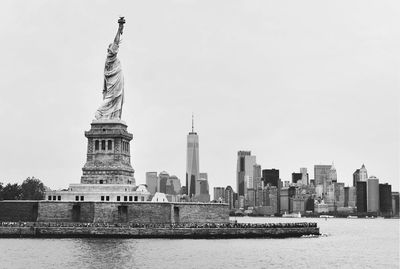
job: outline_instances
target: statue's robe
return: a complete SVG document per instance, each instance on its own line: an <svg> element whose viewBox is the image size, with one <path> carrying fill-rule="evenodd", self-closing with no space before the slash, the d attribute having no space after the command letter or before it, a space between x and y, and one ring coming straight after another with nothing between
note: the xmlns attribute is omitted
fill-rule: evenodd
<svg viewBox="0 0 400 269"><path fill-rule="evenodd" d="M124 80L123 76L120 62L117 56L119 45L116 43L114 43L109 46L106 60L105 64L104 75L103 98L103 102L96 112L95 117L97 119L120 119L121 117L124 98Z"/></svg>

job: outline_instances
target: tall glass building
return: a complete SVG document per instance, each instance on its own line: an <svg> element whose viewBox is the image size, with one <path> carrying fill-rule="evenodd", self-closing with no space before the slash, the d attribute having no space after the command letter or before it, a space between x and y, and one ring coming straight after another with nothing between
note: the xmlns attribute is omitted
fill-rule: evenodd
<svg viewBox="0 0 400 269"><path fill-rule="evenodd" d="M196 195L196 180L200 179L199 174L199 140L198 136L196 132L194 132L194 128L193 117L192 118L192 129L187 136L187 142L186 175L186 180L187 194L190 198Z"/></svg>

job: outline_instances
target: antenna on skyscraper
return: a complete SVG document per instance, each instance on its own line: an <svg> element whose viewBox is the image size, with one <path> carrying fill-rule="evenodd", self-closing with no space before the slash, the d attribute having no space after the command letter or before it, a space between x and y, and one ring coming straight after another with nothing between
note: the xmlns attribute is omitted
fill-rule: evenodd
<svg viewBox="0 0 400 269"><path fill-rule="evenodd" d="M192 134L194 131L194 116L192 111Z"/></svg>

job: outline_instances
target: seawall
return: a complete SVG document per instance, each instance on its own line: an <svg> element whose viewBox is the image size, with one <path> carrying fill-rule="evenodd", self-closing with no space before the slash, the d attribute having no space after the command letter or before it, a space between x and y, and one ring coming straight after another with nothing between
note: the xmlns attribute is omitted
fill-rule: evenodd
<svg viewBox="0 0 400 269"><path fill-rule="evenodd" d="M298 237L310 235L319 235L319 227L297 227L275 228L134 228L112 227L0 227L0 237L3 238L164 238L177 239L181 238L202 239L246 238L279 238Z"/></svg>
<svg viewBox="0 0 400 269"><path fill-rule="evenodd" d="M131 222L138 223L179 223L183 222L208 223L212 222L219 223L229 222L229 210L227 204L211 203L194 203L156 202L90 202L81 201L77 202L59 201L0 201L0 221L8 222L9 221L16 222L20 221L33 222L58 222L105 223L127 223Z"/></svg>

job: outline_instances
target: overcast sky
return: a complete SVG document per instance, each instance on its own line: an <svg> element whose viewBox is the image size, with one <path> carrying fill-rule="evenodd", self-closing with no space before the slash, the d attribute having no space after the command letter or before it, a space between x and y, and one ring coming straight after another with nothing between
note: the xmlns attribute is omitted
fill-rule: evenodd
<svg viewBox="0 0 400 269"><path fill-rule="evenodd" d="M125 101L122 116L134 138L131 144L132 162L137 183L145 183L145 171L166 171L179 177L183 186L186 166L186 136L191 127L191 113L195 113L195 126L200 142L200 171L208 172L210 187L231 185L236 190L236 163L238 150L251 150L262 168L279 168L282 180L290 180L292 172L298 172L300 167L307 167L313 179L313 164L335 164L339 182L352 183L352 173L364 163L369 174L391 184L393 191L399 191L400 113L400 1L394 1L263 1L165 1L38 1L13 1L2 1L0 12L0 49L2 53L0 113L1 130L0 182L20 182L29 176L38 177L48 186L54 189L67 187L69 183L78 183L85 163L87 141L84 136L102 99L103 71L107 47L116 33L118 16L126 16L126 23L119 54L125 78Z"/></svg>

